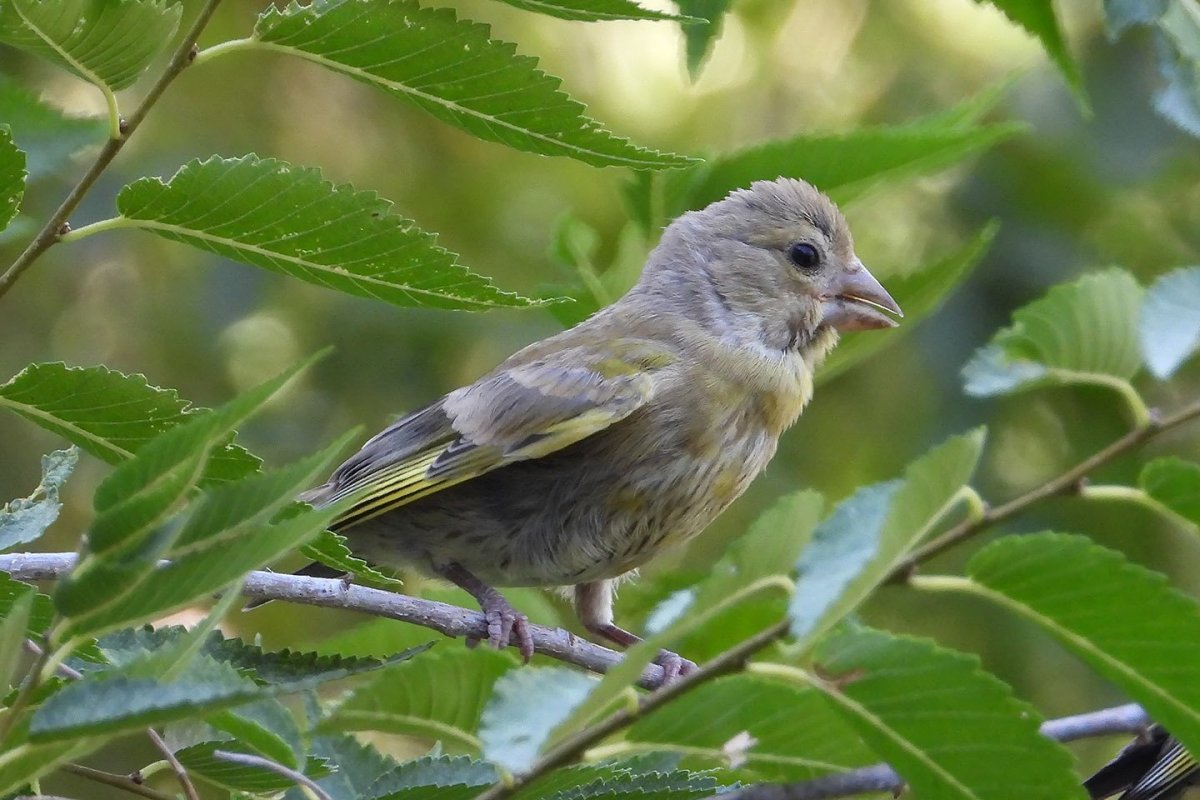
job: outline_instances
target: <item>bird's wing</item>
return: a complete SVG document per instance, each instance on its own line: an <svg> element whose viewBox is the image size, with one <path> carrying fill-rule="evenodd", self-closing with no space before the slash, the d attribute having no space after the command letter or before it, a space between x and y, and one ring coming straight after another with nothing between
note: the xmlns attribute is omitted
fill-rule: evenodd
<svg viewBox="0 0 1200 800"><path fill-rule="evenodd" d="M611 426L647 403L654 394L662 369L674 360L664 350L644 345L612 349L612 342L603 358L572 348L542 360L501 369L390 426L375 437L336 471L327 485L316 491L313 499L323 504L354 495L353 504L335 524L342 529L513 462L545 456Z"/></svg>
<svg viewBox="0 0 1200 800"><path fill-rule="evenodd" d="M1121 800L1154 800L1178 796L1182 790L1196 781L1200 767L1197 762L1183 747L1178 741L1171 739L1152 768L1121 796Z"/></svg>

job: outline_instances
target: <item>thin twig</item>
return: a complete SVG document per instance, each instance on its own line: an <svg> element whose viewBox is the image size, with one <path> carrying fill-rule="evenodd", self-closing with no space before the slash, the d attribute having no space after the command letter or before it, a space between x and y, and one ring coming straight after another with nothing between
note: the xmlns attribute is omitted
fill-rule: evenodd
<svg viewBox="0 0 1200 800"><path fill-rule="evenodd" d="M750 657L786 635L790 627L788 621L784 620L729 648L695 671L643 697L635 707L622 709L597 723L578 732L551 749L531 766L529 770L506 781L498 782L477 796L476 800L503 800L555 769L577 760L585 751L608 736L624 728L658 708L700 685L722 675L742 669Z"/></svg>
<svg viewBox="0 0 1200 800"><path fill-rule="evenodd" d="M877 764L841 773L829 775L807 781L789 784L760 784L719 796L721 800L828 800L856 795L885 792L895 794L905 789L905 781L887 764ZM1041 726L1041 733L1054 741L1064 742L1107 735L1140 733L1150 722L1144 710L1135 703L1048 721Z"/></svg>
<svg viewBox="0 0 1200 800"><path fill-rule="evenodd" d="M1180 426L1200 416L1200 403L1195 403L1169 416L1159 419L1152 416L1149 422L1133 430L1049 481L1001 505L986 508L981 515L963 521L917 549L899 564L888 578L889 582L902 582L922 563L991 526L1007 520L1043 499L1075 490L1090 473L1164 432Z"/></svg>
<svg viewBox="0 0 1200 800"><path fill-rule="evenodd" d="M152 744L160 753L175 775L188 800L199 800L199 794L185 769L163 738L152 728L147 728L146 732ZM56 670L68 679L77 680L82 679L84 674L64 663L59 663ZM40 657L44 654L42 648L27 638L24 643L25 649ZM80 767L85 770L90 768Z"/></svg>
<svg viewBox="0 0 1200 800"><path fill-rule="evenodd" d="M287 767L269 759L253 755L219 750L215 750L213 754L214 758L232 763L262 768L280 775L309 790L317 800L332 800L329 794L322 789L313 779L299 771Z"/></svg>
<svg viewBox="0 0 1200 800"><path fill-rule="evenodd" d="M70 216L139 126L170 83L191 63L196 42L221 0L206 0L193 23L174 52L164 72L152 86L136 110L125 120L120 137L107 139L94 161L27 247L0 277L0 298L4 295L21 275L47 250L57 242L66 225Z"/></svg>
<svg viewBox="0 0 1200 800"><path fill-rule="evenodd" d="M468 637L487 640L487 623L482 613L448 604L366 587L351 585L337 579L314 578L261 571L249 573L242 590L243 595L255 600L282 600L324 607L346 609L421 625L451 637ZM594 644L563 629L530 625L535 651L551 658L602 674L621 662L622 656L619 652ZM19 580L33 581L57 579L71 570L77 557L71 553L19 553L0 555L0 570ZM643 671L638 683L642 688L653 689L662 683L663 669L651 663Z"/></svg>
<svg viewBox="0 0 1200 800"><path fill-rule="evenodd" d="M113 787L154 800L175 800L172 796L141 784L128 775L123 775L111 773L74 763L67 763L60 766L63 771L103 784Z"/></svg>
<svg viewBox="0 0 1200 800"><path fill-rule="evenodd" d="M162 755L174 774L188 800L199 800L199 793L187 772L167 743L154 728L146 728L146 734L154 746Z"/></svg>

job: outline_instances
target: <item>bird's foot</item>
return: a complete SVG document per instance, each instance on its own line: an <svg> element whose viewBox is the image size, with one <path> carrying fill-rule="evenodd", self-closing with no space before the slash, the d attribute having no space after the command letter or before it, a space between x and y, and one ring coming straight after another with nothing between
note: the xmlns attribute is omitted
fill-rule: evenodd
<svg viewBox="0 0 1200 800"><path fill-rule="evenodd" d="M529 662L534 652L534 644L528 618L514 608L504 596L457 563L451 562L438 568L441 575L470 593L478 602L487 622L488 645L498 650L510 644L517 647L525 663ZM468 648L477 646L480 639L468 636L466 641Z"/></svg>
<svg viewBox="0 0 1200 800"><path fill-rule="evenodd" d="M663 675L660 687L699 670L698 664L672 651L662 649L653 662L663 668Z"/></svg>

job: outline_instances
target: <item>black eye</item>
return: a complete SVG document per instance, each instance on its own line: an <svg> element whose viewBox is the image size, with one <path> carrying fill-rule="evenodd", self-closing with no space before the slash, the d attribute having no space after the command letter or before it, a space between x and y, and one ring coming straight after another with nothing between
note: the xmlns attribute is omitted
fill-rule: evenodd
<svg viewBox="0 0 1200 800"><path fill-rule="evenodd" d="M798 242L790 246L788 253L789 259L798 267L805 270L812 270L818 267L820 262L820 254L816 247L806 242Z"/></svg>

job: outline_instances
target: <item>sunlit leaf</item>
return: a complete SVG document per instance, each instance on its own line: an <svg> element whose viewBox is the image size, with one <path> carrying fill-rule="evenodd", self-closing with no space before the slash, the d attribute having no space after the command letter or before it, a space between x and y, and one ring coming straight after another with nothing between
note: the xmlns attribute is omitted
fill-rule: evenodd
<svg viewBox="0 0 1200 800"><path fill-rule="evenodd" d="M497 681L517 664L509 654L481 649L451 648L404 663L381 673L368 684L357 689L342 702L320 726L321 731L338 731L371 730L438 741L451 753L465 752L477 755L481 752L481 744L475 735L485 706Z"/></svg>
<svg viewBox="0 0 1200 800"><path fill-rule="evenodd" d="M1200 137L1200 11L1191 0L1176 0L1168 4L1158 23L1158 28L1161 34L1157 50L1160 72L1166 84L1154 94L1154 107L1161 116L1194 137Z"/></svg>
<svg viewBox="0 0 1200 800"><path fill-rule="evenodd" d="M1139 486L1153 499L1195 526L1200 526L1200 464L1175 457L1163 457L1147 463L1143 468L1139 477Z"/></svg>
<svg viewBox="0 0 1200 800"><path fill-rule="evenodd" d="M1055 11L1053 3L1048 0L985 0L997 8L1009 19L1037 38L1056 65L1081 104L1086 104L1086 94L1078 67L1068 51Z"/></svg>
<svg viewBox="0 0 1200 800"><path fill-rule="evenodd" d="M1157 279L1146 293L1138 320L1138 329L1141 351L1150 372L1161 380L1168 378L1200 348L1200 266L1173 271Z"/></svg>
<svg viewBox="0 0 1200 800"><path fill-rule="evenodd" d="M458 19L450 8L422 8L413 0L331 0L306 6L292 4L283 10L270 8L260 16L250 48L259 43L271 50L293 54L372 85L476 136L530 152L571 157L598 166L626 166L651 169L683 166L694 161L687 157L645 149L617 137L583 114L583 106L559 90L559 80L536 69L537 59L516 55L513 44L491 39L489 26Z"/></svg>
<svg viewBox="0 0 1200 800"><path fill-rule="evenodd" d="M1200 751L1200 608L1194 600L1169 586L1164 576L1128 562L1121 554L1096 545L1084 536L1047 533L1005 537L982 549L968 564L968 574L987 596L1052 634L1068 649L1146 708L1151 717L1169 729L1189 750Z"/></svg>
<svg viewBox="0 0 1200 800"><path fill-rule="evenodd" d="M186 164L169 181L146 177L124 187L117 200L124 223L240 261L353 295L386 301L398 305L466 309L530 305L533 301L496 289L488 279L474 274L457 263L457 256L435 244L435 237L392 211L392 204L372 193L325 181L319 170L251 156L227 159L215 157Z"/></svg>
<svg viewBox="0 0 1200 800"><path fill-rule="evenodd" d="M43 456L41 481L33 493L27 497L10 501L0 508L0 551L36 540L57 518L61 509L59 491L78 461L78 450L72 447Z"/></svg>
<svg viewBox="0 0 1200 800"><path fill-rule="evenodd" d="M886 288L906 314L898 327L887 330L873 331L868 336L844 336L817 375L818 383L828 381L912 331L922 319L937 311L952 291L965 281L987 252L999 228L998 224L994 222L983 229L974 240L961 249L938 261L908 275L885 278Z"/></svg>
<svg viewBox="0 0 1200 800"><path fill-rule="evenodd" d="M564 667L528 667L504 673L496 682L490 699L482 714L478 735L485 758L514 772L524 771L535 760L543 744L554 730L565 721L575 707L584 701L599 682L594 676Z"/></svg>
<svg viewBox="0 0 1200 800"><path fill-rule="evenodd" d="M908 552L923 539L957 501L962 488L970 481L984 444L984 429L977 429L967 434L952 437L910 464L902 478L861 488L843 502L817 527L812 540L796 564L799 575L789 610L793 633L803 643L810 643L855 609L892 572Z"/></svg>
<svg viewBox="0 0 1200 800"><path fill-rule="evenodd" d="M7 0L0 7L0 40L44 57L96 85L118 90L131 85L156 56L172 39L182 13L182 4L157 0Z"/></svg>
<svg viewBox="0 0 1200 800"><path fill-rule="evenodd" d="M0 408L7 408L41 427L62 436L85 451L111 464L116 464L128 459L151 439L203 411L181 399L175 391L151 386L143 375L126 375L106 367L77 368L58 363L30 364L0 388ZM238 445L227 444L212 454L205 472L205 482L235 479L256 471L261 462Z"/></svg>
<svg viewBox="0 0 1200 800"><path fill-rule="evenodd" d="M1071 767L1074 760L1065 748L1039 734L1039 719L1031 707L1013 697L1010 688L980 668L978 658L943 649L925 640L897 637L869 629L840 632L823 642L817 654L824 672L846 678L843 682L824 684L827 699L881 757L897 770L918 796L972 800L1019 800L1033 796L1079 798L1085 796Z"/></svg>
<svg viewBox="0 0 1200 800"><path fill-rule="evenodd" d="M367 800L375 796L370 790L371 786L397 766L396 762L373 747L362 743L350 736L319 736L314 738L311 748L311 754L336 765L337 769L333 774L320 778L316 783L334 800ZM308 796L296 788L286 795L286 800L307 800Z"/></svg>
<svg viewBox="0 0 1200 800"><path fill-rule="evenodd" d="M396 766L373 783L364 797L379 800L408 800L413 797L419 800L448 800L474 797L483 788L495 782L499 776L493 765L463 756L453 757L434 755L404 762Z"/></svg>
<svg viewBox="0 0 1200 800"><path fill-rule="evenodd" d="M744 732L755 742L744 750L744 770L764 781L799 781L872 763L879 759L814 689L745 674L719 679L700 686L671 702L668 710L639 719L627 732L625 748L634 752L679 750L687 755L686 763L700 768L729 767L731 755L728 744Z"/></svg>
<svg viewBox="0 0 1200 800"><path fill-rule="evenodd" d="M4 690L16 684L14 677L23 649L22 645L25 638L33 609L34 593L28 592L16 598L0 617L0 689Z"/></svg>
<svg viewBox="0 0 1200 800"><path fill-rule="evenodd" d="M7 797L27 786L33 781L54 771L60 764L78 759L108 742L107 737L93 737L89 738L34 744L25 742L8 750L0 762L0 796Z"/></svg>
<svg viewBox="0 0 1200 800"><path fill-rule="evenodd" d="M71 156L85 146L102 142L106 131L104 120L90 117L70 117L38 99L37 95L13 79L0 75L0 119L11 129L12 137L26 155L26 167L31 182L43 178L68 164Z"/></svg>
<svg viewBox="0 0 1200 800"><path fill-rule="evenodd" d="M214 755L215 751L257 753L235 741L200 742L176 751L175 755L183 767L192 775L229 791L271 795L281 792L296 785L290 779L266 768L231 762ZM323 761L309 759L303 772L310 777L324 777L331 774L332 770L324 765Z"/></svg>
<svg viewBox="0 0 1200 800"><path fill-rule="evenodd" d="M1045 383L1109 383L1130 379L1142 365L1137 344L1137 320L1143 290L1127 272L1116 268L1086 275L1075 282L1055 286L1043 297L1014 312L1013 325L998 332L986 346L977 351L963 371L966 393L978 396L1003 394Z"/></svg>
<svg viewBox="0 0 1200 800"><path fill-rule="evenodd" d="M209 715L205 720L213 727L234 737L237 742L260 755L291 768L298 768L304 759L302 734L292 714L277 699L269 698Z"/></svg>
<svg viewBox="0 0 1200 800"><path fill-rule="evenodd" d="M15 145L7 119L0 127L0 230L4 230L16 216L23 198L27 174L26 167L26 154Z"/></svg>

